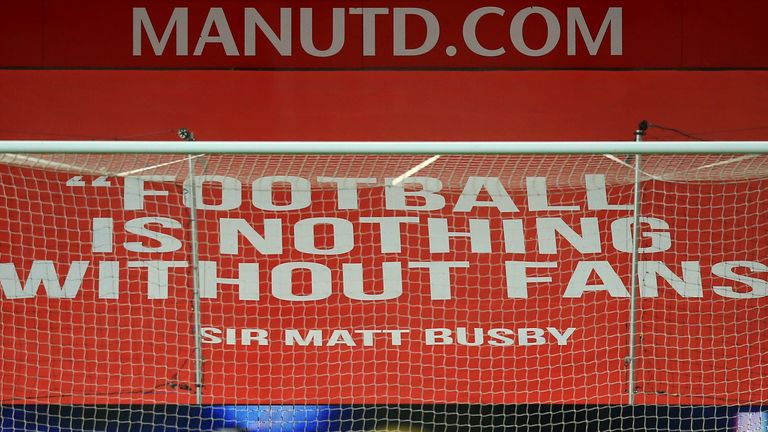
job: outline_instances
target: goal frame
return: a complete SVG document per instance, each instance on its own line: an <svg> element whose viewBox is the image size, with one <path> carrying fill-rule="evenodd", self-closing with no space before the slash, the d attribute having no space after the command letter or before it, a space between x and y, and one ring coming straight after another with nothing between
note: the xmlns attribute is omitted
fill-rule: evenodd
<svg viewBox="0 0 768 432"><path fill-rule="evenodd" d="M431 141L199 141L36 141L27 140L0 141L0 154L75 154L79 153L102 154L188 154L189 172L195 172L195 155L208 154L277 154L338 155L347 154L376 155L421 154L425 155L474 154L527 154L536 155L575 154L635 155L630 165L634 170L634 242L630 293L631 299L631 316L629 334L629 356L625 359L629 369L629 404L634 405L635 334L637 279L638 224L642 176L640 155L667 154L768 154L768 141L709 141L703 142L681 141L584 141L578 142L556 141L539 142L533 141L518 142L510 141L453 141L449 142ZM192 258L195 311L195 328L198 335L200 326L200 288L197 279L198 272L197 229L195 194L191 194L192 198L191 209ZM202 350L200 338L196 336L196 388L197 404L202 403ZM196 187L192 176L192 188Z"/></svg>
<svg viewBox="0 0 768 432"><path fill-rule="evenodd" d="M436 141L193 141L64 141L10 140L0 142L0 153L88 153L105 154L118 153L187 154L191 153L232 154L606 154L768 154L768 141L540 141L448 141L444 142Z"/></svg>

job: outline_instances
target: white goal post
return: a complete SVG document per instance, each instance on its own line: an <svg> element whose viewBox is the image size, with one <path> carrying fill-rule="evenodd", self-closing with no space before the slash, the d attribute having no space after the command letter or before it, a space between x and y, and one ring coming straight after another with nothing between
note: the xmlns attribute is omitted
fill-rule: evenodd
<svg viewBox="0 0 768 432"><path fill-rule="evenodd" d="M0 141L0 321L4 334L0 376L0 403L22 410L45 405L132 405L408 407L414 419L371 418L444 431L484 426L469 415L427 421L425 413L471 410L473 405L561 407L564 416L537 420L588 431L592 406L708 406L730 426L738 406L768 405L768 334L763 325L768 309L768 142L292 142ZM506 413L524 424L527 410L506 408ZM260 418L220 424L233 428L265 421Z"/></svg>
<svg viewBox="0 0 768 432"><path fill-rule="evenodd" d="M535 141L530 142L470 141L429 142L425 141L397 142L375 141L205 141L40 141L23 140L19 141L0 141L0 153L158 153L181 154L189 153L236 154L749 154L766 153L767 141L589 141L577 142Z"/></svg>

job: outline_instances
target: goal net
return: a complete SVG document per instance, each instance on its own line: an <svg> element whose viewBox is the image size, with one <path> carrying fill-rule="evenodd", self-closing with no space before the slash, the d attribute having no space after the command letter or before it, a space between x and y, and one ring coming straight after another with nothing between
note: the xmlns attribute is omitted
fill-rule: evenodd
<svg viewBox="0 0 768 432"><path fill-rule="evenodd" d="M760 143L565 143L555 149L551 143L139 143L142 152L122 143L5 143L0 154L0 303L3 341L0 369L1 426L8 430L371 430L691 430L699 428L746 431L768 427L759 406L768 402L768 205L768 145ZM105 153L112 145L126 153Z"/></svg>

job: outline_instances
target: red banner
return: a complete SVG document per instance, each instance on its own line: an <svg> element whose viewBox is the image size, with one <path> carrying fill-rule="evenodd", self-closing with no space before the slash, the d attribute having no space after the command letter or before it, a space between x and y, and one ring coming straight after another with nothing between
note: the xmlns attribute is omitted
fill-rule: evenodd
<svg viewBox="0 0 768 432"><path fill-rule="evenodd" d="M569 166L566 158L521 159L514 169L504 157L447 158L400 183L391 179L419 158L317 157L271 158L210 158L199 163L208 174L195 177L204 402L217 404L434 403L626 403L628 395L633 214L633 192L624 172L606 171L614 162L600 155L571 162L573 174L539 175L536 167ZM78 175L0 164L0 280L4 347L0 362L0 395L5 403L195 403L195 311L190 209L193 183L165 168L175 158L126 162L118 176ZM749 180L749 164L731 172L743 180L710 182L691 169L713 163L648 160L648 168L678 173L696 182L646 180L642 188L637 289L635 388L640 403L753 404L765 402L767 356L760 347L767 337L760 318L768 293L766 253L765 180ZM155 167L152 179L129 176L136 165ZM106 169L100 156L77 162L91 170ZM63 169L74 167L74 160L47 161Z"/></svg>
<svg viewBox="0 0 768 432"><path fill-rule="evenodd" d="M330 0L301 1L267 0L254 3L238 1L180 3L166 0L145 3L128 0L97 2L86 0L39 0L7 4L0 20L0 68L161 68L332 69L430 68L443 69L525 69L768 68L768 53L762 41L763 18L768 11L766 2L745 0L730 2L726 10L719 1L595 1L566 3L548 0L529 5L503 4L485 1L441 2L394 0L353 3Z"/></svg>

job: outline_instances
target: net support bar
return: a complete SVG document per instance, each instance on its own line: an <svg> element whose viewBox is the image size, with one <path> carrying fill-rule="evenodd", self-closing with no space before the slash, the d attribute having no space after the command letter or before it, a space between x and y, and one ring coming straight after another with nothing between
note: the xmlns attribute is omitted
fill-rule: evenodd
<svg viewBox="0 0 768 432"><path fill-rule="evenodd" d="M768 153L768 141L701 142L679 141L630 142L618 141L576 142L411 142L404 141L392 142L348 141L309 142L283 141L228 141L188 142L170 141L166 142L146 141L0 141L0 153L169 153L179 154L202 153L219 154L223 153L282 154L489 154L683 154L691 153L710 154L741 154Z"/></svg>
<svg viewBox="0 0 768 432"><path fill-rule="evenodd" d="M641 154L634 154L634 183L633 216L632 239L633 243L632 252L632 265L630 279L630 313L629 322L628 385L628 401L629 405L635 405L636 361L636 351L635 347L636 331L636 314L637 304L639 247L640 243L639 237L640 233L639 227L640 223L641 197ZM636 133L636 142L642 142L643 132L639 129Z"/></svg>
<svg viewBox="0 0 768 432"><path fill-rule="evenodd" d="M197 190L195 182L196 173L195 164L195 157L190 156L188 159L189 179L190 215L190 229L192 264L193 298L195 354L195 385L196 403L201 406L203 395L203 383L201 317L201 300L199 276L199 255L197 223Z"/></svg>

